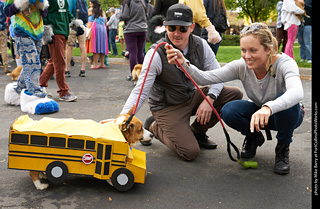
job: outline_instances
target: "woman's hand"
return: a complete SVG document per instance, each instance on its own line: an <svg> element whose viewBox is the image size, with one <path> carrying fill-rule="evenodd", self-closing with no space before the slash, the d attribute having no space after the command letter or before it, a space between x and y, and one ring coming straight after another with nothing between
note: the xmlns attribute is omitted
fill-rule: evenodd
<svg viewBox="0 0 320 209"><path fill-rule="evenodd" d="M252 134L254 132L254 128L257 132L260 132L260 127L263 128L268 124L268 121L271 114L271 109L267 106L263 106L262 108L257 111L252 115L250 125L250 130Z"/></svg>
<svg viewBox="0 0 320 209"><path fill-rule="evenodd" d="M177 65L176 58L181 65L183 64L185 59L183 55L179 50L174 48L172 45L168 44L166 44L165 47L167 55L168 63L172 64Z"/></svg>

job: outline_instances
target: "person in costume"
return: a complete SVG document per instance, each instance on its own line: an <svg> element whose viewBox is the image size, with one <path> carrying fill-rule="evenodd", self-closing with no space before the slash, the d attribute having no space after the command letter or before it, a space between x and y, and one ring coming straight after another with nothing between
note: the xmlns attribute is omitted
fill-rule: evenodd
<svg viewBox="0 0 320 209"><path fill-rule="evenodd" d="M7 85L5 99L7 103L14 105L20 105L23 112L27 112L33 114L53 113L59 110L59 105L51 99L47 98L47 94L39 84L39 80L41 69L40 56L40 51L42 47L42 36L44 31L43 18L47 15L48 11L47 9L49 5L48 0L6 0L4 9L6 16L10 17L15 15L15 21L13 29L17 46L17 52L21 59L23 69L18 79L17 83L12 83Z"/></svg>

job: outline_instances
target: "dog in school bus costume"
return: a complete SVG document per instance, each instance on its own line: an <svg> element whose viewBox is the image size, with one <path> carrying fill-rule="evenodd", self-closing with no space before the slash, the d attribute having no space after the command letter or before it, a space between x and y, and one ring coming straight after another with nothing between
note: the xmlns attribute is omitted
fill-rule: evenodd
<svg viewBox="0 0 320 209"><path fill-rule="evenodd" d="M33 179L36 188L41 190L47 188L48 184L41 183L39 178L45 177L44 171L48 180L53 183L61 183L67 178L68 174L79 174L91 176L99 179L106 180L114 186L118 191L126 191L132 188L135 183L144 183L146 175L146 153L130 147L116 123L107 123L103 124L90 120L61 119L57 119L46 117L38 121L29 118L27 114L16 119L10 129L9 140L8 169L15 169L28 170L38 172L37 179Z"/></svg>

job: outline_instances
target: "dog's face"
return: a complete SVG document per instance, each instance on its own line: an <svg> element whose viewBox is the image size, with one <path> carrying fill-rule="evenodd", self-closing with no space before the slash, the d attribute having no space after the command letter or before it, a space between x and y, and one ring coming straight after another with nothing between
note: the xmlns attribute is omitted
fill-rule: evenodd
<svg viewBox="0 0 320 209"><path fill-rule="evenodd" d="M135 145L136 142L141 141L150 141L153 137L152 133L147 130L145 130L143 126L142 121L137 118L133 115L132 119L129 124L126 124L126 122L133 112L134 106L129 110L128 114L123 114L118 116L114 121L114 119L104 120L99 122L103 124L109 122L113 122L120 126L119 127L124 137L131 147Z"/></svg>
<svg viewBox="0 0 320 209"><path fill-rule="evenodd" d="M131 115L135 106L133 106L129 111L127 114L120 115L116 118L115 123L119 124L121 132L122 132L124 137L128 142L130 146L134 146L136 142L141 141L150 141L152 138L152 133L147 130L145 130L143 126L142 121L137 118L133 115L132 119L128 125L127 126L126 122Z"/></svg>

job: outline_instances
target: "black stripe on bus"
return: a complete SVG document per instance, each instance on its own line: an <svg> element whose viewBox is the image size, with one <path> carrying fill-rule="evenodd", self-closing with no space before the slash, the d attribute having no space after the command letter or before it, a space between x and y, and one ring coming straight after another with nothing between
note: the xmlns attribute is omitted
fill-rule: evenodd
<svg viewBox="0 0 320 209"><path fill-rule="evenodd" d="M123 164L127 163L124 161L112 160L112 162L121 163L125 163Z"/></svg>
<svg viewBox="0 0 320 209"><path fill-rule="evenodd" d="M58 154L42 153L33 152L19 151L9 151L9 155L11 153L28 154L42 155L51 156L65 157L76 158L81 158L82 160L82 156L65 155Z"/></svg>
<svg viewBox="0 0 320 209"><path fill-rule="evenodd" d="M54 160L68 161L77 162L82 162L82 160L67 159L63 158L52 158L48 157L50 158L37 156L20 155L13 154L10 154L8 155L14 157L18 157L33 158L43 159ZM94 163L95 163L95 161L91 162Z"/></svg>
<svg viewBox="0 0 320 209"><path fill-rule="evenodd" d="M125 167L127 166L125 165L113 164L111 164L112 166Z"/></svg>
<svg viewBox="0 0 320 209"><path fill-rule="evenodd" d="M118 153L114 153L112 154L119 155L126 156L126 154Z"/></svg>
<svg viewBox="0 0 320 209"><path fill-rule="evenodd" d="M94 149L83 149L79 148L65 147L51 146L43 145L27 144L14 142L10 142L10 144L19 145L29 146L36 147L43 147L50 148L61 149L76 150L87 151L96 152L96 150Z"/></svg>

